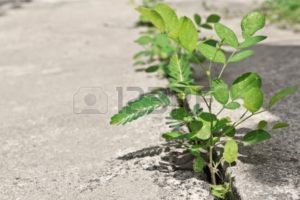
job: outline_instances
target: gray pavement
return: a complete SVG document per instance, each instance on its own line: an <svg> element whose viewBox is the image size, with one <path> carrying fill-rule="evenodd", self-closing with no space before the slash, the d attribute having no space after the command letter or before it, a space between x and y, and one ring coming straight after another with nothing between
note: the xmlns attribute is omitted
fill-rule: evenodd
<svg viewBox="0 0 300 200"><path fill-rule="evenodd" d="M146 90L150 87L164 86L166 82L154 76L135 72L133 67L131 57L139 49L133 42L140 31L132 26L138 17L126 0L55 0L37 0L32 3L24 5L23 9L11 10L0 18L0 89L1 93L0 104L0 169L0 200L17 199L23 200L44 199L98 199L102 200L127 199L150 199L174 199L178 193L159 187L153 179L153 172L137 169L121 175L104 185L98 184L90 190L84 190L99 179L108 168L121 167L107 161L113 159L122 153L161 143L160 133L166 129L163 124L163 117L154 115L126 126L114 127L109 126L109 117L118 110L118 93L115 87L139 86ZM238 190L244 200L277 199L299 199L299 160L300 144L299 124L300 97L298 93L268 115L290 121L291 127L275 134L273 139L265 144L243 149L246 159L242 159L235 171ZM271 36L270 41L258 47L255 57L229 69L225 75L229 80L246 70L260 72L265 79L264 86L268 96L277 89L289 85L300 85L299 74L300 52L299 35L286 31L276 31L271 25L266 32ZM107 104L108 112L104 114L73 114L73 98L80 87L101 87L105 93L100 103L102 109ZM189 0L182 8L183 14L192 9L201 12L201 5ZM125 92L123 98L124 102L137 96L136 92ZM288 42L275 42L287 34ZM230 23L236 24L237 19L226 19ZM173 3L179 8L181 4L177 0ZM99 90L93 90L96 94L99 94ZM189 199L185 196L177 199Z"/></svg>

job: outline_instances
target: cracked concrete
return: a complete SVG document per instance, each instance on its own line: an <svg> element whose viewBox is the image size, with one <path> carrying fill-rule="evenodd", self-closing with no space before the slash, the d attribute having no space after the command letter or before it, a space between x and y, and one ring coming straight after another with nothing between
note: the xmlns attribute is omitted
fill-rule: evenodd
<svg viewBox="0 0 300 200"><path fill-rule="evenodd" d="M115 87L139 86L146 91L150 87L164 86L166 82L151 75L135 72L132 66L131 56L140 49L133 42L140 32L133 25L138 16L126 0L36 0L20 9L7 11L0 19L0 78L1 82L0 115L0 184L0 199L6 200L15 199L25 200L40 199L98 199L102 200L125 199L167 199L183 199L192 198L196 194L183 190L172 191L174 181L165 182L157 180L166 176L156 172L144 170L139 164L133 166L128 163L120 163L114 160L119 155L163 142L159 134L168 129L164 125L164 116L154 115L125 126L113 127L109 126L109 117L118 110L118 93ZM277 199L299 199L299 123L300 97L298 92L266 116L270 122L280 118L291 122L291 127L283 131L274 133L274 138L265 144L242 149L242 153L246 156L235 169L237 188L244 200ZM299 35L285 30L278 30L273 26L268 26L265 32L271 38L262 45L258 46L254 57L230 68L224 75L230 82L236 75L246 71L259 71L265 79L264 88L268 96L277 89L289 85L299 85L300 41ZM100 87L105 91L104 100L100 103L105 103L105 94L108 100L108 113L92 115L73 113L73 96L80 87ZM183 13L194 12L202 12L201 4L196 1L181 1L177 0L172 3ZM107 177L107 173L112 173L112 179L105 185L97 184L102 177ZM238 28L239 20L231 17L223 21L230 23L234 29ZM136 97L137 92L124 92L123 102ZM205 183L199 179L193 181L205 188ZM254 121L250 121L244 128L254 126ZM191 183L181 182L183 189ZM166 184L169 188L162 187L159 183ZM173 180L173 175L164 180ZM92 190L83 190L91 185Z"/></svg>

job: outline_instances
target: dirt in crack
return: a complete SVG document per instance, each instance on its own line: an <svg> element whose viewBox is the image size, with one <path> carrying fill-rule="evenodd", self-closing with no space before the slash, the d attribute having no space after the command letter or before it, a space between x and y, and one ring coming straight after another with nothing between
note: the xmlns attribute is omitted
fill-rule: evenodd
<svg viewBox="0 0 300 200"><path fill-rule="evenodd" d="M181 148L175 143L169 143L161 145L146 148L136 151L128 153L118 158L123 161L128 161L136 159L143 159L148 157L152 158L156 157L156 163L150 164L145 170L164 172L162 173L166 173L174 172L172 173L181 172L186 172L191 174L202 182L206 181L206 185L211 184L211 178L210 171L207 166L204 169L204 173L199 175L193 172L193 163L194 157L187 151ZM218 170L220 175L216 177L217 184L222 184L226 181L228 181L228 177L226 174L227 169L220 165L219 166ZM226 198L226 200L240 200L241 198L238 193L233 180L232 183L232 191ZM219 199L213 198L211 198L217 200Z"/></svg>

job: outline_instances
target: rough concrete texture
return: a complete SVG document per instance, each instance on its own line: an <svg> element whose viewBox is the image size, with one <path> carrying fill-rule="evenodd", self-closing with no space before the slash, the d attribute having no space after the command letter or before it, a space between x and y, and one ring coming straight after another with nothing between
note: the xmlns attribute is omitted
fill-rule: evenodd
<svg viewBox="0 0 300 200"><path fill-rule="evenodd" d="M131 56L139 49L133 42L139 32L133 25L138 16L126 0L37 0L18 10L7 10L0 19L0 78L1 82L0 115L0 187L0 199L18 199L22 200L43 199L98 199L102 200L125 199L137 200L142 199L211 199L207 191L207 184L189 172L177 172L163 173L156 170L147 170L144 165L151 165L158 161L158 157L121 161L116 159L119 155L153 145L162 144L160 134L168 129L164 126L164 116L153 115L125 126L113 127L109 126L109 117L118 110L118 93L115 87L138 86L147 91L148 87L164 86L166 82L154 76L135 72L132 66ZM275 132L272 140L264 144L242 149L243 156L234 171L238 191L244 200L279 199L299 199L299 133L298 128L300 104L299 92L266 115L268 121L274 121L280 118L289 121L291 125L289 129ZM231 81L236 75L246 71L259 71L265 79L264 88L268 97L276 90L287 85L299 85L299 77L300 49L297 45L300 41L299 35L285 30L279 30L269 25L265 31L270 37L270 41L256 48L256 56L230 68L225 74L226 78ZM108 112L104 114L92 115L73 113L73 96L80 87L101 87L105 92L100 103L102 107L107 104ZM192 0L184 1L171 1L183 13L204 12L201 3ZM124 92L122 102L136 97L138 92ZM238 29L239 20L235 18L225 19L234 29ZM253 119L242 128L253 127L259 119ZM203 80L199 74L198 79Z"/></svg>

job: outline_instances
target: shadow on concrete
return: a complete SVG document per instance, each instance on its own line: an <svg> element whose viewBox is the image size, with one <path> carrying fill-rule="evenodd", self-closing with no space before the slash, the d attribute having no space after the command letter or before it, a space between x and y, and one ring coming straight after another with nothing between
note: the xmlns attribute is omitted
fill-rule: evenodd
<svg viewBox="0 0 300 200"><path fill-rule="evenodd" d="M292 180L292 182L297 188L300 180L299 174L300 170L299 158L300 156L300 135L298 122L300 121L300 92L288 98L278 105L271 112L283 120L290 122L290 128L272 132L273 138L269 141L262 144L241 147L240 152L244 157L239 158L243 162L254 166L250 169L249 173L262 183L274 186L278 186L283 184L287 184L288 180ZM259 73L263 79L263 89L265 92L265 99L268 99L273 93L282 88L289 86L300 86L300 46L283 46L261 45L254 49L256 54L251 58L239 63L230 65L224 75L225 80L230 83L239 75L250 71ZM142 157L160 155L165 147L157 146L148 148L142 149L119 158L123 160L132 159L136 157ZM172 167L178 170L191 170L191 163L185 166L181 162L179 165L175 164ZM200 84L205 82L205 77L196 68L196 79ZM239 133L246 133L250 129L239 129ZM166 166L161 165L159 170L167 170ZM178 155L168 155L168 158L178 157ZM220 69L220 66L216 66L217 70Z"/></svg>
<svg viewBox="0 0 300 200"><path fill-rule="evenodd" d="M271 140L259 145L249 146L241 148L241 154L248 156L240 160L245 163L253 164L253 168L249 171L256 179L265 184L273 186L278 186L284 184L289 184L288 181L292 180L292 184L299 188L300 184L300 165L299 161L300 157L300 133L299 129L300 113L300 92L288 98L276 106L271 112L282 120L289 122L290 127L286 129L271 132L273 136ZM237 76L246 72L258 72L263 78L263 89L265 93L265 99L268 99L273 93L282 88L289 86L296 86L300 88L300 46L283 46L261 45L254 48L255 55L251 58L239 63L230 65L224 75L224 79L230 84ZM199 74L197 80L200 82L206 78ZM239 131L245 132L244 129Z"/></svg>

